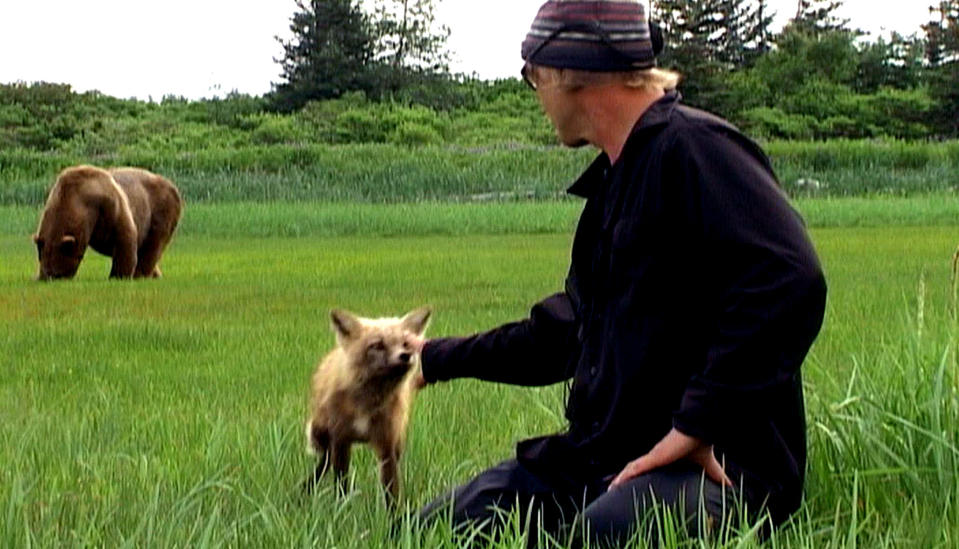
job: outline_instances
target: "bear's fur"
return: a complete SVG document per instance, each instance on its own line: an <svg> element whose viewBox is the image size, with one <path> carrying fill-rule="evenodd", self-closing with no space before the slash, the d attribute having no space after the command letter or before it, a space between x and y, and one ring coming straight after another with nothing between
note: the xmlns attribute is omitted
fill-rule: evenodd
<svg viewBox="0 0 959 549"><path fill-rule="evenodd" d="M309 492L330 464L339 482L343 484L349 466L351 445L355 442L369 442L379 459L381 480L387 494L387 501L392 507L399 494L398 464L405 444L406 432L411 405L416 389L415 373L419 371L419 348L417 344L427 327L431 313L429 308L423 307L407 313L403 318L366 319L341 310L331 311L331 319L338 346L324 357L313 376L309 418L305 427L309 448L319 456L319 464L304 486Z"/></svg>
<svg viewBox="0 0 959 549"><path fill-rule="evenodd" d="M178 224L183 208L183 202L177 189L169 180L145 170L136 168L116 168L108 171L88 165L66 168L59 175L48 196L37 232L33 237L37 248L39 264L38 280L69 278L75 275L87 247L113 258L110 278L157 277L161 275L158 263Z"/></svg>

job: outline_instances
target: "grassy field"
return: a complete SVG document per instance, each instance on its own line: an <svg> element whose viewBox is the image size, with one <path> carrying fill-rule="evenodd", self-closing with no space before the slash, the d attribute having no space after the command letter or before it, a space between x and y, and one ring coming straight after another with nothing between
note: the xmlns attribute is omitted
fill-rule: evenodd
<svg viewBox="0 0 959 549"><path fill-rule="evenodd" d="M553 201L499 200L467 203L429 202L391 204L293 202L189 204L178 232L179 236L249 237L412 236L457 236L477 234L531 234L572 232L582 207L579 198ZM959 196L950 192L912 197L800 198L793 202L811 228L906 226L953 226L959 224ZM0 206L0 235L19 235L26 239L36 229L42 206Z"/></svg>
<svg viewBox="0 0 959 549"><path fill-rule="evenodd" d="M0 149L0 205L40 205L59 171L73 164L90 163L105 166L137 165L164 175L176 182L189 203L210 202L316 201L409 202L429 200L466 201L477 195L503 193L552 199L562 192L597 155L590 147L578 149L518 143L478 146L452 145L415 147L381 144L322 145L318 144L244 146L235 144L209 144L202 138L196 142L162 146L130 145L99 155ZM858 140L832 140L824 142L778 141L763 143L782 185L793 196L814 197L881 196L916 196L935 192L955 194L959 189L959 141L921 142Z"/></svg>
<svg viewBox="0 0 959 549"><path fill-rule="evenodd" d="M108 260L90 253L75 281L46 284L33 283L34 255L27 237L36 223L37 208L0 208L0 511L0 546L453 547L443 527L418 532L401 517L395 530L379 496L373 457L366 449L355 453L351 494L337 499L326 482L318 497L303 502L294 488L311 469L302 434L308 379L316 360L333 343L326 314L334 305L370 315L400 313L427 302L436 309L430 335L464 334L523 316L535 300L562 287L578 202L390 205L193 205L163 265L165 278L156 281L108 282ZM959 204L953 196L892 200L809 200L796 203L808 219L830 283L827 322L805 366L810 458L805 504L795 520L764 544L770 547L955 547L959 542L959 376L955 285L950 263L959 241ZM417 400L403 472L405 509L413 511L444 489L511 455L516 439L562 429L562 388L525 389L458 380L426 389ZM759 545L745 529L720 546ZM494 547L523 547L521 535L509 532Z"/></svg>

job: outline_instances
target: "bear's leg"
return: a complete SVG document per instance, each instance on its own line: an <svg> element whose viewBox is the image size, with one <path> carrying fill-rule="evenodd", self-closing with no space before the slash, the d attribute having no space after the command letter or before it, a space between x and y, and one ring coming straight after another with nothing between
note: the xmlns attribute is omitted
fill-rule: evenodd
<svg viewBox="0 0 959 549"><path fill-rule="evenodd" d="M117 226L115 230L115 242L112 255L112 266L110 274L110 278L128 278L134 275L137 264L137 231L132 219L128 216L121 216L117 221Z"/></svg>
<svg viewBox="0 0 959 549"><path fill-rule="evenodd" d="M158 235L158 231L151 231L143 243L138 251L138 256L135 277L144 277L159 278L161 274L158 264L163 251L169 239Z"/></svg>
<svg viewBox="0 0 959 549"><path fill-rule="evenodd" d="M120 239L114 248L112 265L110 273L110 278L128 278L134 275L137 263L137 256L135 243L135 239Z"/></svg>

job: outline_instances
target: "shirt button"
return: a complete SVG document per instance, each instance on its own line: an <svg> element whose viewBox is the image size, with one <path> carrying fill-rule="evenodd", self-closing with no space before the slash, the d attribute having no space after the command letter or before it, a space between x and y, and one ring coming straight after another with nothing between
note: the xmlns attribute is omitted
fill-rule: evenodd
<svg viewBox="0 0 959 549"><path fill-rule="evenodd" d="M592 423L593 430L598 432L600 428L600 422L596 421Z"/></svg>
<svg viewBox="0 0 959 549"><path fill-rule="evenodd" d="M592 376L596 376L598 370L595 366L590 368L589 373Z"/></svg>

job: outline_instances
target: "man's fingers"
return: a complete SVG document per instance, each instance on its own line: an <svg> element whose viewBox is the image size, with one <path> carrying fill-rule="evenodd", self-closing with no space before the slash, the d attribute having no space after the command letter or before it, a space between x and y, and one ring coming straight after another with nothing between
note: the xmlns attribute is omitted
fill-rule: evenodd
<svg viewBox="0 0 959 549"><path fill-rule="evenodd" d="M610 484L608 490L610 490L630 480L647 472L651 469L645 462L645 460L641 457L627 464L622 471L613 480Z"/></svg>
<svg viewBox="0 0 959 549"><path fill-rule="evenodd" d="M608 489L613 489L635 477L645 474L653 470L685 458L701 466L708 477L721 485L732 486L734 485L725 473L723 468L714 455L712 446L707 445L674 429L648 453L628 463L618 475L611 482Z"/></svg>
<svg viewBox="0 0 959 549"><path fill-rule="evenodd" d="M414 388L418 390L424 388L428 384L422 372L417 371L415 375L413 382Z"/></svg>
<svg viewBox="0 0 959 549"><path fill-rule="evenodd" d="M698 450L690 457L697 463L702 466L707 476L712 480L722 485L730 486L734 485L725 473L723 468L714 455L712 446L708 446Z"/></svg>
<svg viewBox="0 0 959 549"><path fill-rule="evenodd" d="M733 484L724 471L722 467L714 457L712 458L705 468L705 471L708 477L721 485L733 486Z"/></svg>
<svg viewBox="0 0 959 549"><path fill-rule="evenodd" d="M421 353L427 341L427 339L421 336L412 336L409 340L412 346L415 353Z"/></svg>

